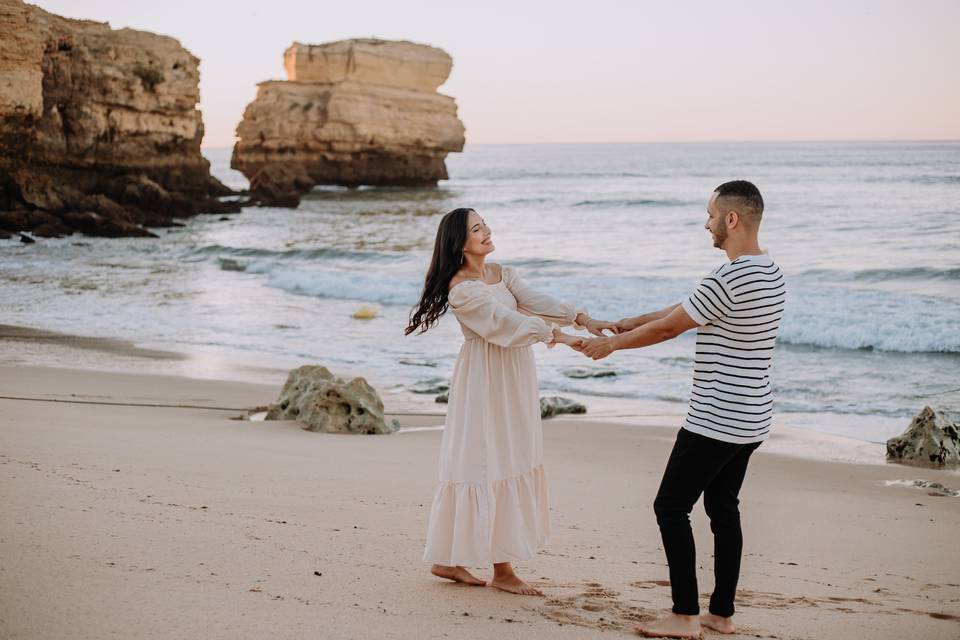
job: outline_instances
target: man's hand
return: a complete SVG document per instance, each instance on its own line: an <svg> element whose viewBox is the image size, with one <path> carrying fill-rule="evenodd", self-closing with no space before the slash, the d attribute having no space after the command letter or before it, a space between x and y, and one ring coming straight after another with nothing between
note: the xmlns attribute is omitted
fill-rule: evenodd
<svg viewBox="0 0 960 640"><path fill-rule="evenodd" d="M582 346L583 347L576 349L588 357L598 360L606 357L615 350L614 337L599 337L597 338L581 340Z"/></svg>

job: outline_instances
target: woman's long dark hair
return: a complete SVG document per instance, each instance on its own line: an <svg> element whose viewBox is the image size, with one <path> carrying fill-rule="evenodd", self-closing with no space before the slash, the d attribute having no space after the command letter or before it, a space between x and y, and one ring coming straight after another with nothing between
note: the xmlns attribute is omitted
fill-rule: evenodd
<svg viewBox="0 0 960 640"><path fill-rule="evenodd" d="M431 263L425 277L424 287L420 300L411 312L408 326L405 330L405 336L417 330L422 333L430 329L448 309L448 293L449 283L459 270L463 263L463 250L466 243L468 214L474 209L466 208L457 208L444 215L438 226Z"/></svg>

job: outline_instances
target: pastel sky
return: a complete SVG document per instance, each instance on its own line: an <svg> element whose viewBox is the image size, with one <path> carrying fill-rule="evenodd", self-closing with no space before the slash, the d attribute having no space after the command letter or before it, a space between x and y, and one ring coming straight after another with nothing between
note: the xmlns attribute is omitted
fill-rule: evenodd
<svg viewBox="0 0 960 640"><path fill-rule="evenodd" d="M285 78L281 53L294 41L320 43L354 37L405 39L441 47L454 57L454 70L441 91L456 98L469 142L598 142L768 140L960 139L960 3L956 0L655 1L409 0L343 0L336 2L185 0L41 0L33 4L63 16L108 21L114 28L131 27L173 36L201 59L201 97L206 130L204 146L229 147L246 104L254 98L258 81Z"/></svg>

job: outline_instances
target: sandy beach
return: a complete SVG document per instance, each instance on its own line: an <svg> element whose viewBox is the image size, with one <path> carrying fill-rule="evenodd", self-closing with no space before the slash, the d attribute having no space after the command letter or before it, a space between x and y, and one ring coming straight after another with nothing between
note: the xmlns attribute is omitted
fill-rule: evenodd
<svg viewBox="0 0 960 640"><path fill-rule="evenodd" d="M511 596L488 588L461 587L432 578L420 561L441 433L438 429L415 429L390 436L337 436L306 432L297 423L238 420L245 410L274 400L278 387L234 381L21 365L0 367L0 618L3 638L216 638L259 637L392 638L491 637L572 638L628 636L634 623L658 614L670 605L667 573L651 505L675 430L669 418L638 420L583 417L547 421L545 445L551 483L553 536L545 551L517 569L547 594L544 598ZM737 616L743 638L956 638L960 632L960 586L956 532L960 523L960 500L885 482L926 478L956 488L958 474L879 464L847 464L790 455L796 443L816 437L783 431L758 450L742 495L746 542ZM701 592L712 588L709 526L699 505L692 516L699 546ZM404 429L441 426L441 415L399 415Z"/></svg>
<svg viewBox="0 0 960 640"><path fill-rule="evenodd" d="M737 574L735 640L960 640L960 206L960 101L960 2L819 3L485 3L338 3L190 3L189 12L144 1L0 0L0 640L570 639L639 637L636 630L694 632L692 616L657 622L672 610L729 616ZM527 596L440 579L422 558L444 565L475 562L473 575ZM700 494L691 517L698 552L694 568L685 509ZM890 458L952 467L939 469L888 463Z"/></svg>

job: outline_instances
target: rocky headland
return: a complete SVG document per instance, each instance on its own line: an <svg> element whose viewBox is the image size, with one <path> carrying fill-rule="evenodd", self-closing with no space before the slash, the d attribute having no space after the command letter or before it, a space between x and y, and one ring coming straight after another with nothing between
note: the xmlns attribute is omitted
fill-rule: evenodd
<svg viewBox="0 0 960 640"><path fill-rule="evenodd" d="M0 0L0 235L26 230L41 238L78 232L102 236L150 236L148 228L174 225L173 218L205 213L239 212L239 204L217 199L232 192L209 174L209 163L199 152L204 127L199 109L199 60L173 38L131 29L114 30L104 23L63 18L17 0Z"/></svg>
<svg viewBox="0 0 960 640"><path fill-rule="evenodd" d="M458 118L455 100L436 91L452 71L452 57L438 48L407 42L370 39L354 39L318 45L295 43L283 54L288 80L260 82L256 99L249 105L239 126L231 164L249 179L254 200L268 205L296 207L302 195L316 185L362 186L434 186L448 177L444 160L448 153L463 150L465 129Z"/></svg>

